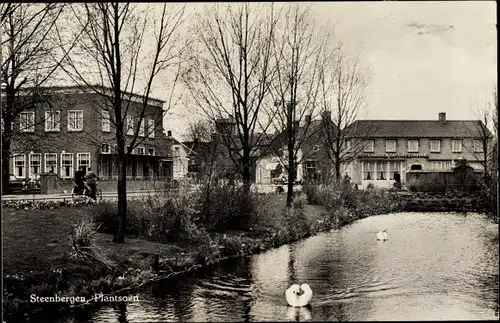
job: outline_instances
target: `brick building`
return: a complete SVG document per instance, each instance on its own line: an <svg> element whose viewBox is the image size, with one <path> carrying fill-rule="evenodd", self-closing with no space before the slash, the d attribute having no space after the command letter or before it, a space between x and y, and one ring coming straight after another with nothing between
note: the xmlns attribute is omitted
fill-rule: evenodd
<svg viewBox="0 0 500 323"><path fill-rule="evenodd" d="M446 120L446 113L439 113L437 120L358 120L353 124L353 128L362 129L371 126L373 130L370 136L362 139L364 143L362 150L358 152L351 162L342 165L342 171L348 173L354 183L365 187L370 183L378 187L390 187L394 182L394 174L400 174L401 180L405 184L407 172L414 170L428 172L434 172L451 171L457 160L463 158L477 171L482 171L482 164L485 158L483 151L484 130L486 126L479 120ZM492 138L491 133L487 138Z"/></svg>
<svg viewBox="0 0 500 323"><path fill-rule="evenodd" d="M60 179L72 180L75 172L79 167L92 167L96 172L100 180L115 180L118 176L117 156L115 152L116 142L112 119L113 117L106 108L106 98L85 88L69 86L67 87L50 87L50 104L29 108L20 113L13 126L15 132L23 135L12 137L10 165L11 173L22 178L32 178L42 173L56 173ZM171 143L165 138L162 124L163 114L163 101L150 98L141 123L137 122L142 109L143 96L127 93L123 105L127 111L125 119L127 135L126 143L129 144L135 132L139 132L136 146L127 160L127 179L160 179L172 177L172 164ZM25 140L31 140L29 152L23 144ZM100 91L109 91L111 90L100 86Z"/></svg>

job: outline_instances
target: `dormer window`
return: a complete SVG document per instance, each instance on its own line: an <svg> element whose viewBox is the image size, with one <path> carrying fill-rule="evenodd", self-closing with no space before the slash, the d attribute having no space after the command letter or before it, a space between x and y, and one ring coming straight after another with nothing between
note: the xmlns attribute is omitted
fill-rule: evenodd
<svg viewBox="0 0 500 323"><path fill-rule="evenodd" d="M408 140L408 152L418 152L419 150L419 140L417 139L410 139L412 140Z"/></svg>
<svg viewBox="0 0 500 323"><path fill-rule="evenodd" d="M441 141L439 140L432 139L431 141L430 139L430 152L440 152L440 145Z"/></svg>
<svg viewBox="0 0 500 323"><path fill-rule="evenodd" d="M452 152L462 152L462 140L460 139L455 139L457 140L452 140Z"/></svg>
<svg viewBox="0 0 500 323"><path fill-rule="evenodd" d="M366 140L364 147L364 152L374 152L374 140Z"/></svg>
<svg viewBox="0 0 500 323"><path fill-rule="evenodd" d="M396 152L396 140L391 139L387 139L389 140L386 140L386 152Z"/></svg>

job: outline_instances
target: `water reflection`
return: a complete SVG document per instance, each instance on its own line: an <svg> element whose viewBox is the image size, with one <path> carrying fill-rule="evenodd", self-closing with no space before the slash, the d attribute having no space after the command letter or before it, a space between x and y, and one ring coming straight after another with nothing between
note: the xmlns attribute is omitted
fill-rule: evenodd
<svg viewBox="0 0 500 323"><path fill-rule="evenodd" d="M140 294L141 302L104 307L91 315L94 322L195 321L290 321L411 320L498 319L498 243L492 243L488 235L497 231L497 227L477 215L431 214L414 213L370 217L338 231L312 237L302 242L281 247L255 256L227 262L196 276L151 285ZM293 283L308 283L315 293L310 308L295 309L287 306L283 292ZM375 233L382 229L388 229L390 240L381 244L375 240Z"/></svg>

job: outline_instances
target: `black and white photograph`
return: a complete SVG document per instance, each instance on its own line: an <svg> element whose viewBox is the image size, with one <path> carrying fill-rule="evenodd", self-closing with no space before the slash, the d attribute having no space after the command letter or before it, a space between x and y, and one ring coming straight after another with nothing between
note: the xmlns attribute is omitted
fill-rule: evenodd
<svg viewBox="0 0 500 323"><path fill-rule="evenodd" d="M0 3L1 208L2 322L143 322L410 321L499 320L499 172L497 66L497 1L385 1L191 2L6 2Z"/></svg>

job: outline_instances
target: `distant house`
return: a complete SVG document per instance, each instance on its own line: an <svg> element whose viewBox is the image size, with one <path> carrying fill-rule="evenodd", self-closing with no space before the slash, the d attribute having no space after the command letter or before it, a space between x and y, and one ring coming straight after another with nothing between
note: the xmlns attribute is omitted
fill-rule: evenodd
<svg viewBox="0 0 500 323"><path fill-rule="evenodd" d="M374 130L369 137L361 138L363 142L362 150L349 162L343 165L343 172L348 173L354 183L365 187L370 183L379 187L389 187L394 183L395 177L399 175L404 184L406 180L406 173L413 170L438 172L439 171L451 171L457 160L463 158L477 171L482 171L484 158L482 146L482 135L478 129L484 126L480 120L446 120L446 113L439 113L438 120L358 120L353 123L352 128L361 129L372 126Z"/></svg>
<svg viewBox="0 0 500 323"><path fill-rule="evenodd" d="M243 154L243 147L237 130L237 126L235 120L231 118L221 118L216 121L215 126L215 131L211 136L211 140L207 142L196 139L192 141L183 142L185 146L190 148L189 153L190 162L189 167L189 176L197 178L211 174L216 175L220 178L229 178L240 179L242 167L241 158ZM255 182L255 169L256 163L260 156L264 153L269 142L268 136L260 133L254 133L250 141L251 145L250 160L250 168L251 180Z"/></svg>
<svg viewBox="0 0 500 323"><path fill-rule="evenodd" d="M171 150L171 154L170 154L172 162L172 179L177 180L182 179L186 177L188 173L189 162L190 148L172 136L172 131L167 131L166 139L170 142Z"/></svg>
<svg viewBox="0 0 500 323"><path fill-rule="evenodd" d="M310 115L306 115L302 123L298 122L294 125L297 130L296 137L300 143L300 149L297 150L296 157L298 162L297 166L296 181L313 180L321 178L332 169L331 164L327 157L324 147L325 143L323 135L324 122L331 122L331 115L328 113L323 113L320 120L312 120ZM256 164L256 184L268 184L272 183L274 178L281 177L287 177L288 173L287 169L288 159L288 154L287 135L284 130L273 138L266 148L266 153L262 154Z"/></svg>

